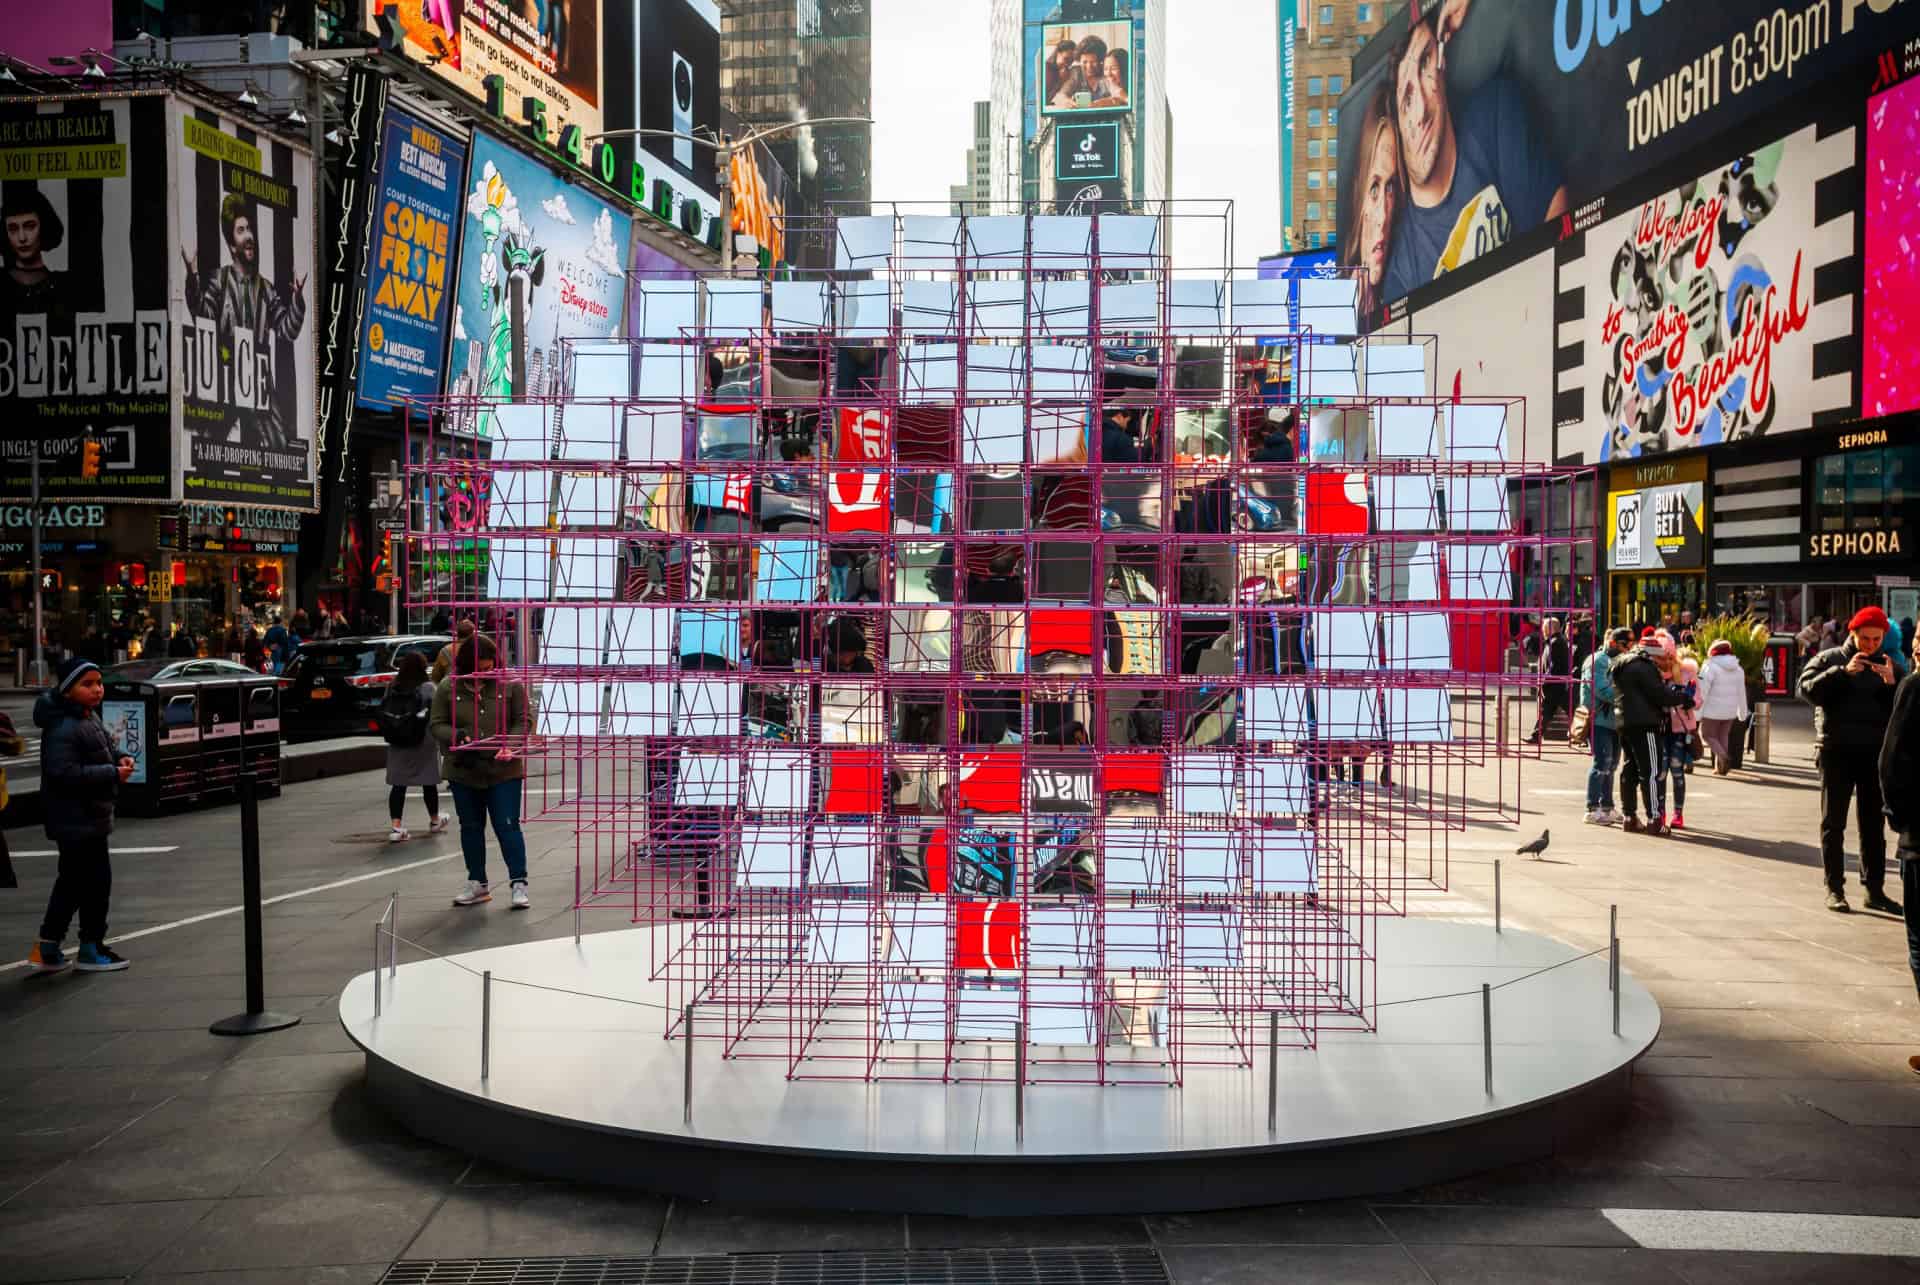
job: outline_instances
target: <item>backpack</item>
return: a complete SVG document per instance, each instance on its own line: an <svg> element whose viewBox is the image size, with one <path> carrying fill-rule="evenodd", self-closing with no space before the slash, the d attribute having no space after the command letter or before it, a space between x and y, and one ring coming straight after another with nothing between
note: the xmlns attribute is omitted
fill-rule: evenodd
<svg viewBox="0 0 1920 1285"><path fill-rule="evenodd" d="M378 711L377 720L382 737L389 746L407 748L420 744L426 736L427 711L419 700L419 688L403 692L388 691Z"/></svg>

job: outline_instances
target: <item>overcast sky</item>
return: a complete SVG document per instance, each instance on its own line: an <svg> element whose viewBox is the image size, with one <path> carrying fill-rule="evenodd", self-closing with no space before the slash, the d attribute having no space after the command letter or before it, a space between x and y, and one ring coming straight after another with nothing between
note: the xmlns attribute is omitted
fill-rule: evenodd
<svg viewBox="0 0 1920 1285"><path fill-rule="evenodd" d="M1168 93L1174 117L1174 198L1231 199L1234 203L1234 262L1245 267L1279 247L1275 5L1268 0L1163 0L1169 4ZM876 200L946 202L949 186L964 181L965 152L972 142L972 103L990 96L989 0L873 0L873 195ZM1222 256L1211 234L1187 235L1176 228L1173 250L1181 267L1213 267Z"/></svg>

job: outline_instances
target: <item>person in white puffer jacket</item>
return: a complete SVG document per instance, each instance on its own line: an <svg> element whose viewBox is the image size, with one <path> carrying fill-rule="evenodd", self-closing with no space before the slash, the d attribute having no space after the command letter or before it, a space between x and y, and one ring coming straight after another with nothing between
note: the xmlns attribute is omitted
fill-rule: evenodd
<svg viewBox="0 0 1920 1285"><path fill-rule="evenodd" d="M1703 738L1713 748L1716 776L1728 775L1730 741L1749 716L1745 672L1735 654L1731 642L1721 638L1710 645L1707 663L1700 672L1699 729Z"/></svg>

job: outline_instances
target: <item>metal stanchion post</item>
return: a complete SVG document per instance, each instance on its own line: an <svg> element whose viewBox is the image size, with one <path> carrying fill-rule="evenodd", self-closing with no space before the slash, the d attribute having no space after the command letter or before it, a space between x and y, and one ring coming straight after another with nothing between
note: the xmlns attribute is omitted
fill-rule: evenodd
<svg viewBox="0 0 1920 1285"><path fill-rule="evenodd" d="M693 1120L693 1041L695 1007L693 1003L689 1003L684 1007L683 1020L684 1061L683 1068L683 1123L690 1128Z"/></svg>
<svg viewBox="0 0 1920 1285"><path fill-rule="evenodd" d="M1269 1065L1267 1127L1270 1137L1277 1131L1277 1104L1279 1013L1273 1009L1269 1014L1268 1049Z"/></svg>
<svg viewBox="0 0 1920 1285"><path fill-rule="evenodd" d="M1611 951L1617 941L1617 917L1618 913L1617 904L1610 905L1609 932L1609 946ZM1608 975L1608 983L1610 990L1617 985L1617 978L1615 966L1610 963Z"/></svg>
<svg viewBox="0 0 1920 1285"><path fill-rule="evenodd" d="M580 942L582 934L582 910L581 883L579 869L576 865L576 882L574 916L574 936L576 945Z"/></svg>
<svg viewBox="0 0 1920 1285"><path fill-rule="evenodd" d="M1015 1089L1015 1117L1016 1143L1024 1141L1024 1084L1026 1076L1026 1023L1017 1019L1014 1023Z"/></svg>
<svg viewBox="0 0 1920 1285"><path fill-rule="evenodd" d="M484 1082L489 1078L490 1072L491 998L491 970L482 973L481 1068L480 1078Z"/></svg>
<svg viewBox="0 0 1920 1285"><path fill-rule="evenodd" d="M1620 974L1620 949L1619 940L1616 935L1611 941L1609 970L1611 985L1612 1015L1612 1024L1613 1034L1617 1037L1620 1033L1620 999L1621 995Z"/></svg>
<svg viewBox="0 0 1920 1285"><path fill-rule="evenodd" d="M396 890L391 896L388 915L389 977L397 976L398 935L397 930L397 910L398 894ZM376 973L378 968L376 961Z"/></svg>
<svg viewBox="0 0 1920 1285"><path fill-rule="evenodd" d="M1486 1095L1492 1096L1493 1091L1493 1060L1491 1022L1491 988L1489 984L1483 983L1482 989L1484 1078Z"/></svg>
<svg viewBox="0 0 1920 1285"><path fill-rule="evenodd" d="M373 926L373 965L371 973L373 993L373 1011L376 1018L382 1014L381 952L383 921L377 919Z"/></svg>
<svg viewBox="0 0 1920 1285"><path fill-rule="evenodd" d="M245 942L246 1010L213 1023L208 1030L216 1035L243 1036L271 1032L299 1024L300 1016L267 1011L265 1007L258 800L254 774L247 770L245 734L246 696L243 680L236 684L241 694L239 715L241 770L238 782L240 808L243 891L243 929ZM378 962L376 941L376 1000Z"/></svg>
<svg viewBox="0 0 1920 1285"><path fill-rule="evenodd" d="M1494 873L1494 895L1495 925L1496 933L1500 933L1502 929L1502 868L1500 859L1496 858L1493 863Z"/></svg>

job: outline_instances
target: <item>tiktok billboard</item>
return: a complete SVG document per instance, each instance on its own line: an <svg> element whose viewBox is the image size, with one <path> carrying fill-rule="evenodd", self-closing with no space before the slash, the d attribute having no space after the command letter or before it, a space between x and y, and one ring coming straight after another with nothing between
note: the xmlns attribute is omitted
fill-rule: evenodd
<svg viewBox="0 0 1920 1285"><path fill-rule="evenodd" d="M1799 430L1848 414L1858 347L1853 340L1854 277L1844 270L1853 253L1855 216L1850 206L1827 207L1818 195L1835 173L1850 178L1855 156L1854 129L1827 135L1812 125L1700 173L1697 179L1620 211L1585 233L1581 253L1563 257L1560 280L1581 285L1576 306L1562 311L1562 323L1577 322L1584 389L1577 420L1558 424L1558 450L1586 462L1620 461Z"/></svg>
<svg viewBox="0 0 1920 1285"><path fill-rule="evenodd" d="M1476 260L1511 261L1618 214L1611 193L1641 177L1675 164L1738 126L1793 101L1814 101L1869 75L1876 57L1920 36L1920 3L1910 0L1413 0L1363 50L1339 111L1338 243L1344 264L1365 267L1364 317L1399 319L1396 302Z"/></svg>
<svg viewBox="0 0 1920 1285"><path fill-rule="evenodd" d="M185 449L182 499L312 510L315 506L316 375L314 333L308 317L314 306L314 166L308 151L205 106L177 99L172 110L177 211L169 254L181 288L172 300L179 437Z"/></svg>

